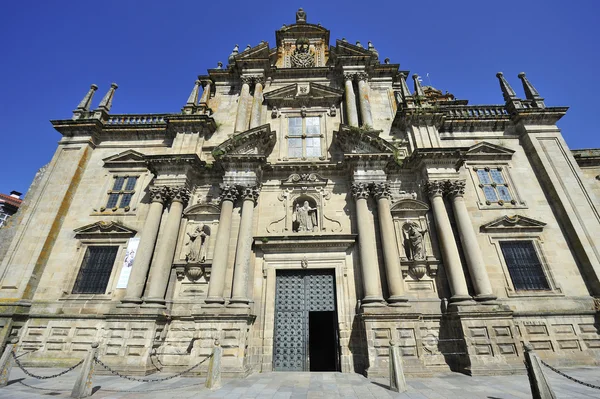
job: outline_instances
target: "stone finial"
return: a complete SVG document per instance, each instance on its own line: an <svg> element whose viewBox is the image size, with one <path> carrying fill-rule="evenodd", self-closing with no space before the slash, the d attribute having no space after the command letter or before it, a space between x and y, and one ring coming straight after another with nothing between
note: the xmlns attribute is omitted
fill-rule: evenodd
<svg viewBox="0 0 600 399"><path fill-rule="evenodd" d="M297 12L296 13L296 23L298 24L302 24L306 23L306 14L303 8L299 8Z"/></svg>
<svg viewBox="0 0 600 399"><path fill-rule="evenodd" d="M385 58L384 60L384 64L390 64L390 59L389 58Z"/></svg>
<svg viewBox="0 0 600 399"><path fill-rule="evenodd" d="M379 55L378 51L375 48L371 41L368 41L368 49L378 60Z"/></svg>
<svg viewBox="0 0 600 399"><path fill-rule="evenodd" d="M229 64L233 64L236 55L237 56L239 53L239 45L237 44L236 43L230 55L229 54L228 60Z"/></svg>
<svg viewBox="0 0 600 399"><path fill-rule="evenodd" d="M356 46L360 48L364 48L362 44L361 45L360 41L356 41Z"/></svg>
<svg viewBox="0 0 600 399"><path fill-rule="evenodd" d="M413 102L413 97L407 85L406 78L408 77L403 73L401 73L400 76L401 89L400 91L402 99L403 102L408 105L409 104Z"/></svg>
<svg viewBox="0 0 600 399"><path fill-rule="evenodd" d="M342 42L347 43L348 42L346 38L344 36L341 40Z"/></svg>
<svg viewBox="0 0 600 399"><path fill-rule="evenodd" d="M215 69L222 69L223 65L223 64L220 60L217 64L217 68Z"/></svg>
<svg viewBox="0 0 600 399"><path fill-rule="evenodd" d="M531 100L534 106L538 108L545 108L544 100L539 94L539 93L526 77L526 73L522 72L517 75L521 79L526 99Z"/></svg>
<svg viewBox="0 0 600 399"><path fill-rule="evenodd" d="M251 45L249 44L247 44L246 49L245 47L244 51L247 51L251 49Z"/></svg>
<svg viewBox="0 0 600 399"><path fill-rule="evenodd" d="M424 93L423 89L421 85L420 78L418 74L413 74L412 77L413 78L415 95L419 97L424 97Z"/></svg>
<svg viewBox="0 0 600 399"><path fill-rule="evenodd" d="M92 99L98 87L96 84L92 84L89 90L82 100L79 104L77 108L78 111L89 111Z"/></svg>
<svg viewBox="0 0 600 399"><path fill-rule="evenodd" d="M516 93L515 92L509 84L504 77L502 72L498 72L496 75L499 80L500 85L502 92L504 100L507 102L517 99Z"/></svg>
<svg viewBox="0 0 600 399"><path fill-rule="evenodd" d="M108 113L111 109L115 91L118 87L117 83L112 83L110 88L106 94L101 101L98 107L99 110L102 110Z"/></svg>
<svg viewBox="0 0 600 399"><path fill-rule="evenodd" d="M186 106L195 106L198 104L198 100L200 84L201 84L200 80L196 80L195 83L194 87L187 101Z"/></svg>

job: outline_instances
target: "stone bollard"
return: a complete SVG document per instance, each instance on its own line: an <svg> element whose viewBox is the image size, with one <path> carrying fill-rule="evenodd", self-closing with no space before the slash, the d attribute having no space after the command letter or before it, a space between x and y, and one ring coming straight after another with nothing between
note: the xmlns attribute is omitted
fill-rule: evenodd
<svg viewBox="0 0 600 399"><path fill-rule="evenodd" d="M407 389L406 381L404 376L402 358L398 344L398 342L392 340L390 341L389 354L389 358L390 390L397 392L405 392Z"/></svg>
<svg viewBox="0 0 600 399"><path fill-rule="evenodd" d="M524 344L525 354L525 359L527 368L527 372L530 383L533 399L555 399L556 397L544 375L541 362L537 354L533 351L533 346L529 343Z"/></svg>
<svg viewBox="0 0 600 399"><path fill-rule="evenodd" d="M209 362L208 371L205 387L212 390L221 388L221 365L222 349L218 340L215 340L215 347L213 348L212 357Z"/></svg>
<svg viewBox="0 0 600 399"><path fill-rule="evenodd" d="M92 393L93 375L95 363L94 359L97 354L99 343L93 342L87 354L73 388L70 397L78 399L89 397Z"/></svg>
<svg viewBox="0 0 600 399"><path fill-rule="evenodd" d="M15 337L11 339L9 344L7 344L5 349L0 360L0 387L6 386L9 380L11 371L14 363L12 353L16 353L16 349L18 341L19 340Z"/></svg>

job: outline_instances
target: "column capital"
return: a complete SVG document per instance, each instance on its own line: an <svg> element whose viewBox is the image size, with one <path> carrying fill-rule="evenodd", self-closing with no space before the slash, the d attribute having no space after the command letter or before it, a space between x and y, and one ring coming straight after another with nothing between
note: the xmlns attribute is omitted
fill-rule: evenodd
<svg viewBox="0 0 600 399"><path fill-rule="evenodd" d="M253 80L255 84L259 84L263 86L264 86L265 81L265 77L263 76L255 76L254 75Z"/></svg>
<svg viewBox="0 0 600 399"><path fill-rule="evenodd" d="M425 183L425 190L429 197L432 198L439 196L441 197L444 193L445 187L445 181L441 180L432 180Z"/></svg>
<svg viewBox="0 0 600 399"><path fill-rule="evenodd" d="M387 182L380 182L378 183L373 183L372 190L374 197L378 200L382 198L386 198L390 200L392 199L392 195L390 189L390 184Z"/></svg>
<svg viewBox="0 0 600 399"><path fill-rule="evenodd" d="M152 203L153 202L159 202L163 205L170 197L170 191L169 187L165 186L154 186L149 189Z"/></svg>
<svg viewBox="0 0 600 399"><path fill-rule="evenodd" d="M252 186L239 186L238 190L239 192L240 197L244 200L252 200L255 204L258 199L260 193L260 189L261 189L259 185L256 185Z"/></svg>
<svg viewBox="0 0 600 399"><path fill-rule="evenodd" d="M240 79L242 83L242 84L246 84L250 85L253 81L254 77L252 76L241 76Z"/></svg>
<svg viewBox="0 0 600 399"><path fill-rule="evenodd" d="M369 77L368 73L364 72L359 72L355 74L355 77L357 81L367 81Z"/></svg>
<svg viewBox="0 0 600 399"><path fill-rule="evenodd" d="M464 180L448 180L446 183L446 190L448 194L451 198L464 196L466 184Z"/></svg>
<svg viewBox="0 0 600 399"><path fill-rule="evenodd" d="M220 195L221 202L225 201L229 201L234 202L238 197L238 191L237 187L231 185L225 184L221 184L220 187L221 192Z"/></svg>
<svg viewBox="0 0 600 399"><path fill-rule="evenodd" d="M183 204L185 206L189 200L190 196L190 190L185 187L181 186L177 187L174 187L170 189L171 193L171 202L179 202Z"/></svg>
<svg viewBox="0 0 600 399"><path fill-rule="evenodd" d="M356 72L345 72L344 71L343 76L344 81L350 81L354 80L355 75L356 77Z"/></svg>
<svg viewBox="0 0 600 399"><path fill-rule="evenodd" d="M362 199L368 199L371 190L370 189L370 184L369 183L359 182L355 182L351 184L351 189L353 197L357 200Z"/></svg>

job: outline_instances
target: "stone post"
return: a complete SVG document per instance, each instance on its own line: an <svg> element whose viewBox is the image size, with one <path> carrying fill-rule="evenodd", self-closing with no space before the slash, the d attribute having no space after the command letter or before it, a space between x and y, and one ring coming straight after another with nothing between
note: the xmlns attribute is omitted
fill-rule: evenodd
<svg viewBox="0 0 600 399"><path fill-rule="evenodd" d="M255 84L254 95L251 114L250 124L250 128L258 127L261 123L261 117L263 98L263 86L264 78L260 77L254 78Z"/></svg>
<svg viewBox="0 0 600 399"><path fill-rule="evenodd" d="M397 342L392 340L389 347L389 358L390 390L397 392L404 392L407 390L407 386L403 370L403 365L401 352Z"/></svg>
<svg viewBox="0 0 600 399"><path fill-rule="evenodd" d="M168 198L169 194L169 188L163 186L149 188L152 200L146 221L143 228L137 253L134 260L124 299L119 306L130 306L142 303L141 299L157 238L165 202Z"/></svg>
<svg viewBox="0 0 600 399"><path fill-rule="evenodd" d="M201 82L204 83L202 96L201 97L199 103L202 106L208 106L208 102L210 98L211 86L211 81L209 80L208 80Z"/></svg>
<svg viewBox="0 0 600 399"><path fill-rule="evenodd" d="M377 200L380 232L386 272L389 292L388 302L393 303L391 304L408 301L404 296L404 285L401 273L396 235L392 219L390 202L391 196L389 188L389 183L378 183L374 185L374 195Z"/></svg>
<svg viewBox="0 0 600 399"><path fill-rule="evenodd" d="M432 206L433 212L441 247L444 264L451 290L452 296L449 301L453 302L468 301L471 299L468 292L466 281L463 271L458 250L448 215L444 203L442 195L443 195L445 183L443 181L433 180L426 183L426 189L429 195Z"/></svg>
<svg viewBox="0 0 600 399"><path fill-rule="evenodd" d="M240 188L240 195L243 201L242 206L241 217L236 250L236 257L234 267L234 276L232 292L232 296L230 303L236 306L247 307L249 302L247 290L249 274L251 251L252 242L253 211L260 192L260 187L256 185L254 186L248 186Z"/></svg>
<svg viewBox="0 0 600 399"><path fill-rule="evenodd" d="M464 200L465 182L457 180L455 181L448 181L447 187L452 204L464 253L476 296L475 299L483 301L497 299L493 294L492 288L482 255Z"/></svg>
<svg viewBox="0 0 600 399"><path fill-rule="evenodd" d="M163 235L159 247L157 248L155 260L150 271L149 282L149 286L144 306L154 307L156 306L163 307L165 302L164 298L170 275L183 211L184 207L188 200L190 194L188 189L184 187L175 187L171 189L171 204L165 225Z"/></svg>
<svg viewBox="0 0 600 399"><path fill-rule="evenodd" d="M352 193L356 201L356 210L358 233L359 251L364 292L363 305L379 306L383 305L383 301L380 281L379 268L375 245L375 239L369 226L371 223L368 216L369 212L367 202L369 195L369 188L367 183L355 183L352 184Z"/></svg>
<svg viewBox="0 0 600 399"><path fill-rule="evenodd" d="M0 387L6 386L9 380L11 371L14 363L13 354L16 354L16 351L18 340L17 338L12 338L6 346L4 351L0 359Z"/></svg>
<svg viewBox="0 0 600 399"><path fill-rule="evenodd" d="M212 303L223 304L224 300L223 295L227 265L229 254L229 245L230 241L233 206L238 194L236 187L222 184L221 187L221 210L218 228L216 238L216 242L218 246L214 253L210 281L208 291L208 295L205 301L207 303Z"/></svg>
<svg viewBox="0 0 600 399"><path fill-rule="evenodd" d="M345 89L345 99L346 105L347 121L348 125L352 126L357 127L359 126L357 109L356 104L356 100L353 87L353 80L354 74L350 73L344 73Z"/></svg>
<svg viewBox="0 0 600 399"><path fill-rule="evenodd" d="M251 99L250 94L250 84L253 78L245 76L241 76L242 86L238 103L237 114L235 128L234 132L241 132L246 131L248 127L248 123L247 114L248 103Z"/></svg>
<svg viewBox="0 0 600 399"><path fill-rule="evenodd" d="M205 383L205 387L212 390L221 388L221 365L222 349L218 340L215 341L215 346L213 349L212 356L209 362L208 369L207 378Z"/></svg>
<svg viewBox="0 0 600 399"><path fill-rule="evenodd" d="M525 354L525 361L533 399L555 399L556 397L545 376L542 369L542 365L540 360L536 353L534 352L533 347L530 343L524 344Z"/></svg>
<svg viewBox="0 0 600 399"><path fill-rule="evenodd" d="M94 358L96 357L99 344L95 341L91 346L86 356L79 374L73 387L70 397L78 399L91 396L92 391L94 367L95 363Z"/></svg>
<svg viewBox="0 0 600 399"><path fill-rule="evenodd" d="M368 73L362 72L357 74L359 95L359 101L362 121L363 126L368 126L373 127L373 121L370 103L369 96L369 86L367 81L368 79Z"/></svg>

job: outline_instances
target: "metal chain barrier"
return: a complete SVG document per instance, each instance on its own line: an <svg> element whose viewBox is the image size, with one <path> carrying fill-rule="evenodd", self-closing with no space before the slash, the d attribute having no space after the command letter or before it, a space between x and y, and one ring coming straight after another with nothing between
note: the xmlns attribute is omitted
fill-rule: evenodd
<svg viewBox="0 0 600 399"><path fill-rule="evenodd" d="M81 361L67 369L56 374L47 376L42 376L34 374L24 368L20 361L13 351L11 354L14 360L16 365L27 375L34 378L41 380L50 379L58 377L63 375L73 370L82 364L84 362L83 358Z"/></svg>
<svg viewBox="0 0 600 399"><path fill-rule="evenodd" d="M102 362L101 360L94 356L94 361L101 366L114 375L118 376L118 377L132 381L141 382L160 382L168 380L173 379L193 370L202 364L214 355L211 354L203 360L193 366L174 375L162 378L153 379L139 378L132 377L124 375L112 369L107 365Z"/></svg>
<svg viewBox="0 0 600 399"><path fill-rule="evenodd" d="M542 360L540 358L540 360L542 364L556 373L572 381L590 388L599 389L600 389L600 386L584 382L568 375L553 367Z"/></svg>

